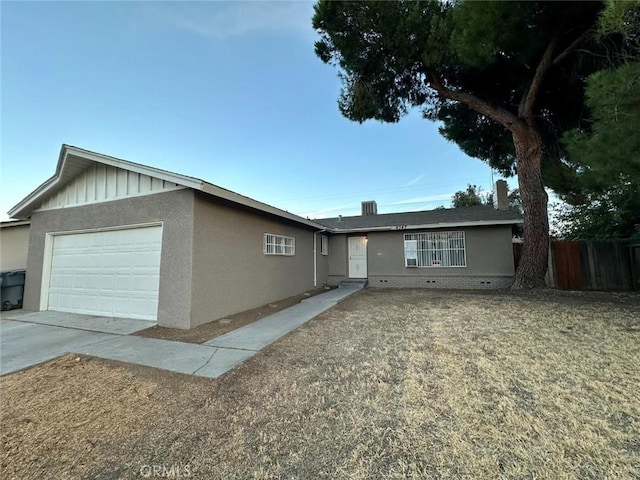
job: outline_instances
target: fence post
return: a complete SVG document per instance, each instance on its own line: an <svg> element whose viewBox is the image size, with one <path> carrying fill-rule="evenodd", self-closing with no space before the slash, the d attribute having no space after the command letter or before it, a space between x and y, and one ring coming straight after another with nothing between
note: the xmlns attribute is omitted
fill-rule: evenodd
<svg viewBox="0 0 640 480"><path fill-rule="evenodd" d="M586 242L587 254L589 269L589 277L590 285L589 290L599 290L604 287L599 280L597 275L596 258L596 251L594 242Z"/></svg>
<svg viewBox="0 0 640 480"><path fill-rule="evenodd" d="M640 289L640 244L633 244L633 243L628 246L629 261L631 269L631 276L632 290L636 290Z"/></svg>
<svg viewBox="0 0 640 480"><path fill-rule="evenodd" d="M547 272L545 276L545 281L546 285L550 288L557 288L557 284L555 276L555 265L553 251L553 245L551 240L549 241L548 258L548 263Z"/></svg>

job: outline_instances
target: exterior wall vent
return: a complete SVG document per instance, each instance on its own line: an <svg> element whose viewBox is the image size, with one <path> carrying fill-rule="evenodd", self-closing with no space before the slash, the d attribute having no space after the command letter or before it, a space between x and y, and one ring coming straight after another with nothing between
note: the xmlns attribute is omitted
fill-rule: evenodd
<svg viewBox="0 0 640 480"><path fill-rule="evenodd" d="M374 201L363 201L361 204L361 211L363 216L372 215L376 215L377 213L377 203Z"/></svg>

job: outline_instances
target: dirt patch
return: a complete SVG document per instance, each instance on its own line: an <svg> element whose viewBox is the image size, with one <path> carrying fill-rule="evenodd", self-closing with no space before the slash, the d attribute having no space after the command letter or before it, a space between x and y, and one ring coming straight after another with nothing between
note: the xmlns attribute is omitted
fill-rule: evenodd
<svg viewBox="0 0 640 480"><path fill-rule="evenodd" d="M297 304L303 300L319 294L329 291L323 288L309 291L299 295L294 296L264 305L260 307L235 314L197 327L189 330L181 330L156 326L151 327L147 329L139 331L133 334L141 337L161 339L191 343L200 344L229 332L267 316L273 314Z"/></svg>
<svg viewBox="0 0 640 480"><path fill-rule="evenodd" d="M638 478L640 474L640 370L640 303L619 304L600 297L595 301L568 302L553 295L534 296L493 293L411 290L368 290L345 301L281 339L219 379L208 380L142 367L71 356L0 378L2 409L0 466L5 478L141 478L156 468L159 473L180 472L201 479L265 478L445 478L468 479L521 478L563 479Z"/></svg>

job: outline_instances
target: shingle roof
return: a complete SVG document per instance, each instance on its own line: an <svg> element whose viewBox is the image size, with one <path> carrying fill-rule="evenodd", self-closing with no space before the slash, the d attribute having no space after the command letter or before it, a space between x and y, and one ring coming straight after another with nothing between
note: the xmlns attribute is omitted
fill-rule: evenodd
<svg viewBox="0 0 640 480"><path fill-rule="evenodd" d="M384 230L412 228L437 228L461 226L472 226L510 224L522 223L522 217L516 212L497 210L489 206L473 206L448 209L440 209L424 211L356 216L319 219L313 220L335 231L349 231Z"/></svg>

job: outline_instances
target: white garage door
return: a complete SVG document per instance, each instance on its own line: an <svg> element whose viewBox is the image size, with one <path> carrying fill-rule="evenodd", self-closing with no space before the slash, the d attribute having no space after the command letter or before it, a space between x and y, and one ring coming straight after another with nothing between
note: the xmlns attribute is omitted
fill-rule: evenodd
<svg viewBox="0 0 640 480"><path fill-rule="evenodd" d="M54 236L48 299L48 308L52 310L95 315L151 320L157 320L161 247L162 243L162 226L136 228Z"/></svg>

